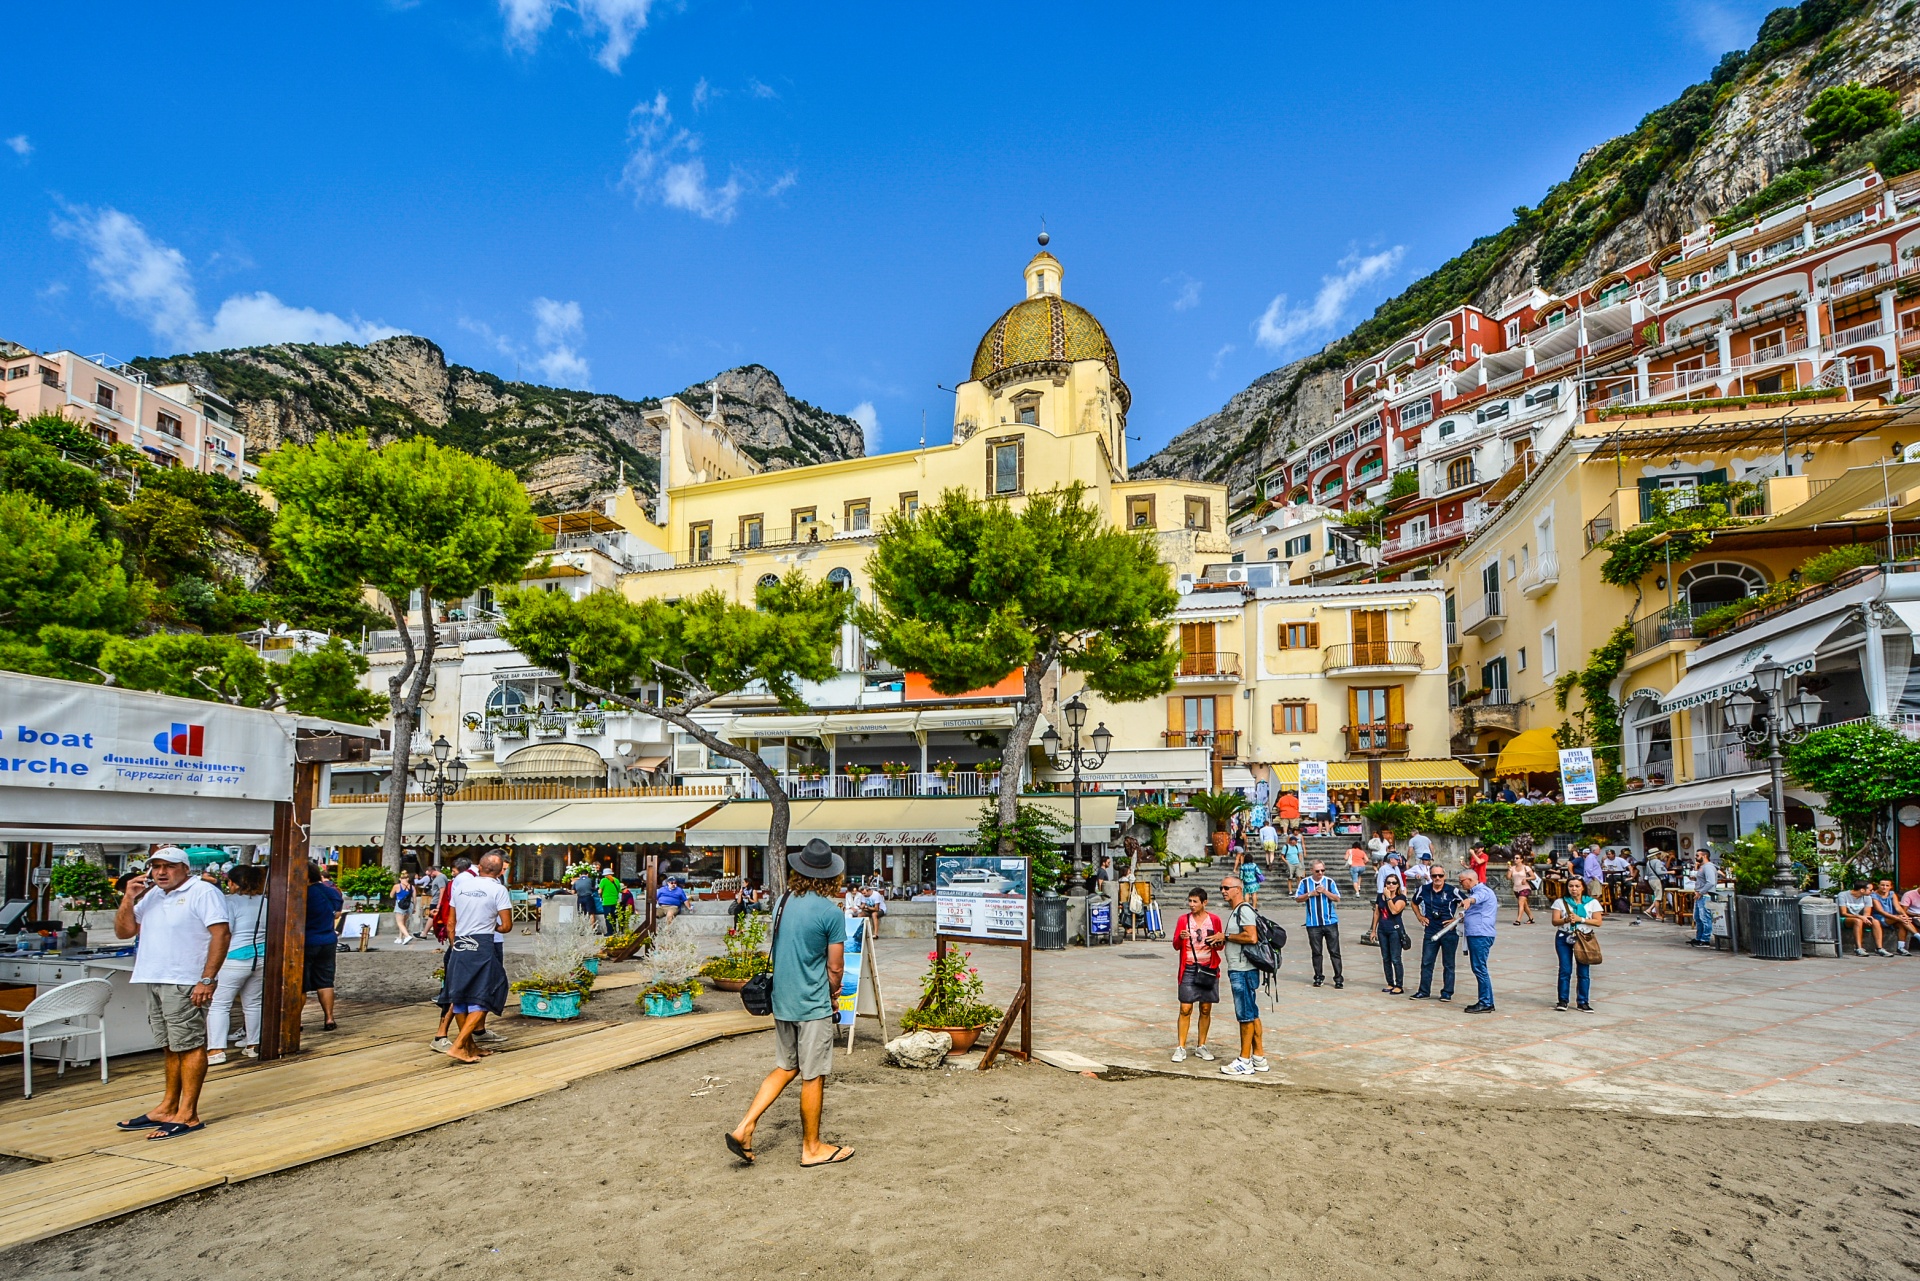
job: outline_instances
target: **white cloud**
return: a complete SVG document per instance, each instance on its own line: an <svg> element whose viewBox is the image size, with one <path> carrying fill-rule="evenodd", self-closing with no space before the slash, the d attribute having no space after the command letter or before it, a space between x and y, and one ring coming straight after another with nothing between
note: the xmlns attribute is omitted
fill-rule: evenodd
<svg viewBox="0 0 1920 1281"><path fill-rule="evenodd" d="M725 184L713 185L704 159L699 154L701 137L675 125L665 92L658 92L653 100L636 105L629 116L629 156L623 171L622 184L631 190L639 202L653 201L723 224L731 221L746 187L739 173L730 173Z"/></svg>
<svg viewBox="0 0 1920 1281"><path fill-rule="evenodd" d="M871 401L862 401L853 408L848 415L862 428L863 446L869 453L879 439L880 424L875 406Z"/></svg>
<svg viewBox="0 0 1920 1281"><path fill-rule="evenodd" d="M1337 264L1342 270L1339 275L1323 277L1321 286L1311 303L1304 307L1289 307L1287 294L1277 295L1256 323L1256 341L1269 351L1278 351L1311 334L1331 329L1342 319L1348 302L1363 287L1391 273L1404 256L1404 246L1396 246L1372 255L1349 254Z"/></svg>
<svg viewBox="0 0 1920 1281"><path fill-rule="evenodd" d="M1213 357L1209 373L1209 379L1217 379L1221 374L1226 358L1237 350L1237 345L1229 343L1224 345L1216 351Z"/></svg>
<svg viewBox="0 0 1920 1281"><path fill-rule="evenodd" d="M1178 285L1177 295L1171 304L1173 310L1180 312L1192 309L1200 304L1203 282L1192 277L1184 272L1179 272L1162 283Z"/></svg>
<svg viewBox="0 0 1920 1281"><path fill-rule="evenodd" d="M701 77L696 84L692 94L692 106L696 112L702 110L710 99L717 95L705 77Z"/></svg>
<svg viewBox="0 0 1920 1281"><path fill-rule="evenodd" d="M499 0L499 7L506 22L508 43L524 48L534 48L552 24L557 11L569 11L576 15L583 34L602 41L595 60L607 70L616 74L631 51L637 33L646 27L653 0L572 0L571 4L556 0Z"/></svg>
<svg viewBox="0 0 1920 1281"><path fill-rule="evenodd" d="M210 322L204 317L186 258L176 249L152 238L137 220L112 207L95 211L81 206L54 218L54 233L81 245L86 254L86 264L99 290L120 312L145 324L159 338L180 350L210 350L284 342L363 343L404 331L383 324L343 318L333 313L289 305L265 291L230 296L220 305Z"/></svg>
<svg viewBox="0 0 1920 1281"><path fill-rule="evenodd" d="M748 90L755 98L764 99L777 99L779 95L776 90L757 79L750 77L748 81Z"/></svg>
<svg viewBox="0 0 1920 1281"><path fill-rule="evenodd" d="M769 186L764 194L769 198L773 198L783 194L797 184L797 172L790 169L783 173L774 183Z"/></svg>
<svg viewBox="0 0 1920 1281"><path fill-rule="evenodd" d="M26 134L18 134L5 139L5 145L19 157L24 159L31 155L33 147Z"/></svg>
<svg viewBox="0 0 1920 1281"><path fill-rule="evenodd" d="M582 310L577 301L559 301L539 296L532 302L531 309L536 321L535 343L541 349L531 361L551 384L582 388L590 387L591 372L589 362L577 353L577 345L585 337Z"/></svg>

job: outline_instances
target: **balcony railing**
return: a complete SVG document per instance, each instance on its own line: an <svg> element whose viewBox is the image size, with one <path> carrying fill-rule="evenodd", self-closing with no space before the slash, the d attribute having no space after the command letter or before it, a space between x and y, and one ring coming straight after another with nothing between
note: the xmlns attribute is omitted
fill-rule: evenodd
<svg viewBox="0 0 1920 1281"><path fill-rule="evenodd" d="M1521 576L1520 583L1522 594L1531 599L1543 594L1557 584L1559 577L1557 554L1553 552L1546 552L1541 554L1530 569Z"/></svg>
<svg viewBox="0 0 1920 1281"><path fill-rule="evenodd" d="M1163 742L1166 747L1209 747L1216 757L1225 760L1238 759L1239 730L1170 730L1163 733Z"/></svg>
<svg viewBox="0 0 1920 1281"><path fill-rule="evenodd" d="M1506 616L1501 593L1491 592L1469 603L1460 616L1461 629L1468 633L1477 635L1495 625L1504 623Z"/></svg>
<svg viewBox="0 0 1920 1281"><path fill-rule="evenodd" d="M1189 653L1181 655L1177 676L1182 678L1203 680L1210 679L1239 679L1242 673L1239 654L1214 651Z"/></svg>
<svg viewBox="0 0 1920 1281"><path fill-rule="evenodd" d="M1343 726L1342 731L1346 738L1347 751L1351 755L1408 751L1410 725L1403 723L1371 723L1373 724Z"/></svg>
<svg viewBox="0 0 1920 1281"><path fill-rule="evenodd" d="M1421 527L1403 526L1396 537L1383 545L1382 554L1388 557L1408 554L1426 546L1465 536L1477 529L1483 518L1458 518L1438 524Z"/></svg>
<svg viewBox="0 0 1920 1281"><path fill-rule="evenodd" d="M810 777L791 770L781 775L782 788L793 799L852 799L894 797L933 797L937 796L986 797L998 794L1000 779L999 771L983 774L969 768L958 769L945 776L936 771L887 774L877 768L860 778L846 772ZM741 781L741 794L748 799L766 799L766 794L757 779L748 774Z"/></svg>
<svg viewBox="0 0 1920 1281"><path fill-rule="evenodd" d="M1899 274L1895 266L1890 263L1864 272L1857 277L1830 284L1829 289L1830 299L1837 300L1873 288L1881 284L1895 281Z"/></svg>
<svg viewBox="0 0 1920 1281"><path fill-rule="evenodd" d="M1827 350L1831 351L1855 344L1881 338L1886 331L1882 322L1877 319L1872 321L1840 330L1823 339L1823 347Z"/></svg>
<svg viewBox="0 0 1920 1281"><path fill-rule="evenodd" d="M1687 604L1681 603L1635 620L1632 624L1635 641L1635 652L1646 650L1668 641L1690 639L1693 635L1691 609Z"/></svg>
<svg viewBox="0 0 1920 1281"><path fill-rule="evenodd" d="M1632 329L1623 329L1591 341L1588 345L1588 352L1590 356L1606 351L1629 342L1632 337Z"/></svg>
<svg viewBox="0 0 1920 1281"><path fill-rule="evenodd" d="M1755 348L1749 352L1733 357L1731 365L1735 371L1743 371L1757 368L1787 359L1791 355L1801 355L1784 343Z"/></svg>
<svg viewBox="0 0 1920 1281"><path fill-rule="evenodd" d="M1904 350L1910 347L1920 346L1920 323L1914 323L1902 327L1898 334L1897 343L1899 348Z"/></svg>
<svg viewBox="0 0 1920 1281"><path fill-rule="evenodd" d="M1384 668L1420 668L1425 665L1419 642L1386 641L1330 645L1325 648L1323 654L1323 672Z"/></svg>

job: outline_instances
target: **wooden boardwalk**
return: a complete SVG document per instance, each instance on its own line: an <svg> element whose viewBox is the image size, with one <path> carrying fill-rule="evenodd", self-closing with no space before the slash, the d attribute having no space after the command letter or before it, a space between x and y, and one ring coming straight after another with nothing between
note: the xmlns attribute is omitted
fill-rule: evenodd
<svg viewBox="0 0 1920 1281"><path fill-rule="evenodd" d="M266 1064L250 1060L211 1069L200 1107L206 1131L159 1144L118 1131L113 1125L156 1101L162 1084L159 1055L122 1060L107 1083L72 1068L63 1080L37 1073L35 1098L0 1101L0 1153L43 1163L0 1177L0 1251L194 1193L315 1161L565 1088L572 1080L642 1062L721 1037L771 1029L771 1021L736 1011L613 1024L585 1020L555 1024L510 1016L497 1022L512 1043L474 1067L457 1067L425 1044L436 1012L427 1004L373 1010L342 1009L342 1034L303 1036L311 1050L292 1060ZM17 1067L0 1072L0 1090L19 1090Z"/></svg>

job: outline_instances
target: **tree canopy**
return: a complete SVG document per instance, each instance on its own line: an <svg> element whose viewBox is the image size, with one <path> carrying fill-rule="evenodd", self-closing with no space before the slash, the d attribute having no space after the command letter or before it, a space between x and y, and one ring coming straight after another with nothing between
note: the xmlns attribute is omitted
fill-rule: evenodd
<svg viewBox="0 0 1920 1281"><path fill-rule="evenodd" d="M1014 830L1020 771L1040 712L1043 682L1055 664L1080 675L1087 687L1116 702L1137 701L1171 689L1180 653L1166 620L1179 600L1150 539L1111 527L1078 484L1033 495L1020 507L953 489L912 517L889 515L867 567L875 603L860 612L861 625L882 656L906 670L924 673L935 691L951 696L991 685L1024 668L1025 695L1003 757L999 823L1003 831Z"/></svg>
<svg viewBox="0 0 1920 1281"><path fill-rule="evenodd" d="M1818 150L1828 150L1854 142L1900 122L1899 97L1891 90L1852 81L1825 89L1812 100L1807 112L1809 123L1803 132L1807 142Z"/></svg>
<svg viewBox="0 0 1920 1281"><path fill-rule="evenodd" d="M313 591L336 594L370 586L385 599L401 640L403 660L388 681L393 723L393 772L404 775L437 640L436 604L462 598L485 586L515 582L546 538L516 477L498 465L418 436L375 447L363 433L319 437L310 445L285 445L266 458L259 480L281 503L271 538L288 571ZM390 788L384 859L397 868L401 848L404 787ZM417 647L408 621L416 592L424 627Z"/></svg>
<svg viewBox="0 0 1920 1281"><path fill-rule="evenodd" d="M596 592L577 601L563 594L529 590L504 593L505 637L532 661L565 674L570 688L657 718L692 736L712 751L742 764L760 783L773 805L768 848L784 852L789 818L788 800L776 774L755 751L721 738L692 716L695 711L726 695L762 686L791 711L805 710L797 682L824 681L835 674L833 648L847 611L848 595L835 584L811 581L797 569L777 582L758 587L755 607L739 605L712 589L679 601L631 600L618 593ZM638 686L658 682L664 695L657 703L637 697Z"/></svg>

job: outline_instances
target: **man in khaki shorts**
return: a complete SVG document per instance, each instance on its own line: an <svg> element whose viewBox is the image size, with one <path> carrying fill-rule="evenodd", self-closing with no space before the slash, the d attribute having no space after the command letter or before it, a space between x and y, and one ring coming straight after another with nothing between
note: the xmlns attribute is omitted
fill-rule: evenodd
<svg viewBox="0 0 1920 1281"><path fill-rule="evenodd" d="M207 1070L206 1019L219 971L229 948L231 930L224 894L210 882L191 874L186 852L175 846L162 846L149 855L146 871L130 880L114 917L117 937L139 939L131 982L146 985L149 1023L159 1047L165 1051L165 1094L161 1105L117 1125L122 1131L152 1130L148 1140L164 1140L205 1128L197 1116L197 1103Z"/></svg>
<svg viewBox="0 0 1920 1281"><path fill-rule="evenodd" d="M806 1167L842 1162L852 1158L853 1148L824 1143L819 1137L825 1078L831 1069L835 1038L837 998L842 986L846 932L840 900L844 885L844 860L817 838L788 857L787 893L775 913L771 951L774 966L773 1003L776 1037L776 1067L763 1082L742 1122L725 1137L729 1150L747 1165L755 1162L752 1139L756 1122L796 1077L802 1081L801 1102L802 1127L801 1164Z"/></svg>

